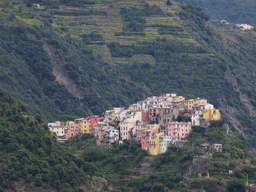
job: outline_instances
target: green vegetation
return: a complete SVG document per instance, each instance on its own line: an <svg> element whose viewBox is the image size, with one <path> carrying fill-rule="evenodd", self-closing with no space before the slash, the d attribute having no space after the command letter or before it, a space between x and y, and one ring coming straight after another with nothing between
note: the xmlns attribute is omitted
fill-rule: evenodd
<svg viewBox="0 0 256 192"><path fill-rule="evenodd" d="M67 188L73 189L80 184L88 182L89 176L98 175L97 167L81 159L78 159L70 153L68 149L57 141L54 135L50 134L47 124L43 123L42 119L36 116L32 116L27 110L26 106L20 103L16 103L12 98L1 89L0 90L0 161L1 165L0 170L0 190L9 189L15 189L15 181L21 181L21 185L28 185L32 188L36 187L39 191L43 188L49 189L54 188L58 190L69 189ZM81 137L85 140L87 138Z"/></svg>
<svg viewBox="0 0 256 192"><path fill-rule="evenodd" d="M255 183L255 170L248 162L249 158L253 163L255 159L252 155L248 153L245 142L238 139L237 138L234 133L226 134L222 127L217 127L208 129L198 126L192 128L192 132L189 136L189 139L182 149L171 146L169 147L167 152L156 157L154 166L156 168L150 177L155 179L151 183L160 183L169 189L167 190L177 190L181 191L187 189L197 189L202 187L207 191L245 191L249 188L245 185L247 173L249 176L249 183ZM211 144L222 144L223 152L216 152L216 150L209 148ZM206 147L202 147L201 144L206 144L206 143L210 144ZM234 174L229 174L229 170L233 170ZM202 177L198 177L198 172L202 173ZM205 155L205 157L200 157L200 155ZM208 172L210 177L206 177Z"/></svg>
<svg viewBox="0 0 256 192"><path fill-rule="evenodd" d="M225 0L221 1L221 3L217 0L208 0L202 1L178 0L174 0L177 2L189 4L200 7L205 12L210 16L212 20L218 20L220 21L225 19L227 22L235 24L238 23L246 23L251 25L254 26L256 25L256 21L253 18L255 10L254 9L256 2L252 0L248 0L244 1L240 0L232 0L234 1ZM237 7L240 7L239 11L237 11ZM225 9L222 8L225 7ZM243 15L243 17L240 16Z"/></svg>
<svg viewBox="0 0 256 192"><path fill-rule="evenodd" d="M194 99L198 98L194 95L190 94L184 94L186 95L181 95L187 100Z"/></svg>
<svg viewBox="0 0 256 192"><path fill-rule="evenodd" d="M188 94L207 98L216 108L220 108L221 116L230 126L230 130L240 130L250 149L255 147L254 137L256 117L254 111L256 104L256 84L253 80L255 76L255 31L242 31L230 25L224 25L217 21L210 21L208 16L200 8L190 5L180 4L173 1L149 1L145 2L138 0L128 1L84 0L69 1L71 0L41 1L28 0L24 3L20 1L6 1L0 0L0 7L0 86L11 94L14 98L27 104L30 112L41 115L50 122L63 114L77 115L83 117L92 114L100 115L106 110L116 106L127 106L148 96L171 92L181 95ZM37 8L31 5L38 2L43 7Z"/></svg>
<svg viewBox="0 0 256 192"><path fill-rule="evenodd" d="M59 121L65 121L63 122L70 121L75 121L73 120L81 118L77 116L73 116L65 114L60 116L56 119Z"/></svg>
<svg viewBox="0 0 256 192"><path fill-rule="evenodd" d="M143 8L144 9L133 8L135 7L129 8L121 8L120 14L123 18L123 21L128 23L124 27L124 31L128 30L132 32L143 32L146 26L146 19L142 16L163 15L164 13L159 7L155 5L151 6L147 3L146 3Z"/></svg>

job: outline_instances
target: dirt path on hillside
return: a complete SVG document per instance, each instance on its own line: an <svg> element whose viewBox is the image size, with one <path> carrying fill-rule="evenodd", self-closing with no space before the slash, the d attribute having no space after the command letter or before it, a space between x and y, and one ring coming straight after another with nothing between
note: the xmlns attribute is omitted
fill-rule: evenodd
<svg viewBox="0 0 256 192"><path fill-rule="evenodd" d="M154 161L155 157L145 157L142 162L141 165L140 172L140 176L150 176L151 172L152 174L153 168L152 166L151 166Z"/></svg>

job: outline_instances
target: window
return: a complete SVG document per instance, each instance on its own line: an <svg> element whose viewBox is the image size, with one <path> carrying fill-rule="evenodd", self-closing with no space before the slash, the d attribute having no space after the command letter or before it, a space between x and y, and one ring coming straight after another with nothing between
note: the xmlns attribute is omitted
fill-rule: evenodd
<svg viewBox="0 0 256 192"><path fill-rule="evenodd" d="M58 131L57 132L58 134Z"/></svg>
<svg viewBox="0 0 256 192"><path fill-rule="evenodd" d="M144 142L143 143L144 145Z"/></svg>

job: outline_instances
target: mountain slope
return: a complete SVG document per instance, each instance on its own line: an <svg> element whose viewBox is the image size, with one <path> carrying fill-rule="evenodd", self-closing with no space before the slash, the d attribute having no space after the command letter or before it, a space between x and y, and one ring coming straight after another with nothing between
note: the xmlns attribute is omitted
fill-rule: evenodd
<svg viewBox="0 0 256 192"><path fill-rule="evenodd" d="M188 93L207 98L212 103L221 110L222 118L228 122L232 129L237 130L241 133L241 138L246 140L252 150L255 146L254 140L255 126L255 108L256 104L255 89L256 49L255 45L256 39L255 31L242 31L230 25L222 24L218 21L210 21L208 16L197 7L173 2L170 6L166 6L166 1L141 0L125 1L79 1L36 1L28 0L25 5L22 1L9 2L1 2L1 31L0 36L1 60L0 85L11 93L13 97L28 104L30 111L41 114L49 120L55 119L60 114L67 113L72 115L85 116L92 113L100 114L114 106L127 106L148 96L160 94L165 92ZM39 3L43 7L37 8L29 7L34 3Z"/></svg>
<svg viewBox="0 0 256 192"><path fill-rule="evenodd" d="M238 23L245 23L251 25L256 26L255 10L256 6L256 2L252 0L243 1L239 0L207 0L203 1L197 0L174 0L177 2L183 3L190 4L201 7L203 11L204 11L210 16L212 20L226 20L231 23L235 24Z"/></svg>
<svg viewBox="0 0 256 192"><path fill-rule="evenodd" d="M0 165L0 191L4 191L8 190L13 191L19 190L26 191L32 191L36 190L43 191L48 191L71 190L80 185L88 185L88 183L90 176L99 175L96 167L90 163L84 161L73 156L69 149L58 142L53 134L51 134L47 125L42 120L40 116L34 116L29 113L26 106L20 103L15 102L12 98L1 89L0 90Z"/></svg>

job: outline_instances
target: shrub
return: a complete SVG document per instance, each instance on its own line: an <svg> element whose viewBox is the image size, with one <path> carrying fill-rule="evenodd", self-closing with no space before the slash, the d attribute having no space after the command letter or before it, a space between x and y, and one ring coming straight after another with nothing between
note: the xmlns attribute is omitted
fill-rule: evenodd
<svg viewBox="0 0 256 192"><path fill-rule="evenodd" d="M230 182L228 186L228 192L245 192L245 186L241 183L234 181L232 182Z"/></svg>
<svg viewBox="0 0 256 192"><path fill-rule="evenodd" d="M167 7L168 6L172 5L172 2L169 0L167 0L166 5L167 3Z"/></svg>

